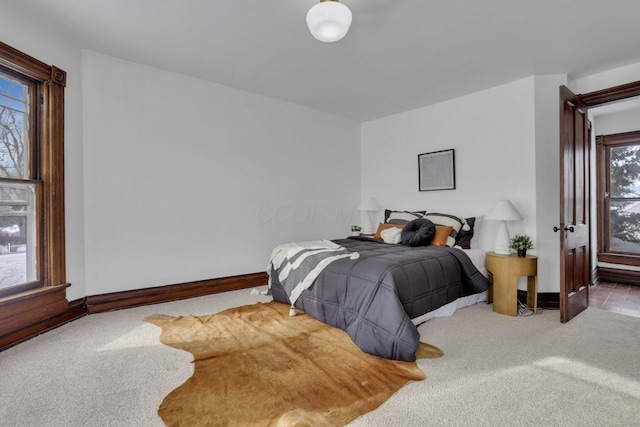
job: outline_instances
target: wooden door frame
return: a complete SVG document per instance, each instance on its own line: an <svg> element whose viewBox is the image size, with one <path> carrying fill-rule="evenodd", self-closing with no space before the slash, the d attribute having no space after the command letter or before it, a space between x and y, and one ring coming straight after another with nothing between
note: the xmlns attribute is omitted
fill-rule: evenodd
<svg viewBox="0 0 640 427"><path fill-rule="evenodd" d="M640 81L629 83L604 89L579 95L588 108L622 100L633 97L640 96Z"/></svg>
<svg viewBox="0 0 640 427"><path fill-rule="evenodd" d="M616 102L631 98L640 96L640 81L633 82L582 94L578 94L577 97L584 103L587 108L590 108ZM588 257L590 262L592 258L592 253L593 249L590 244ZM565 284L562 281L562 276L560 293L563 293ZM561 314L561 318L563 318L563 309L562 304L560 304ZM591 237L591 230L588 231ZM590 205L594 201L590 201Z"/></svg>

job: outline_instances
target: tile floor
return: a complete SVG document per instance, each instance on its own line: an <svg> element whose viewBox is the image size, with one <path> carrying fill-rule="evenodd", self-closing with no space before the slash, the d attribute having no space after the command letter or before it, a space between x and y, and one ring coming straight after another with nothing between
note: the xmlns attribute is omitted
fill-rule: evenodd
<svg viewBox="0 0 640 427"><path fill-rule="evenodd" d="M637 317L640 317L640 286L613 282L601 282L590 289L589 306L605 310L612 311Z"/></svg>

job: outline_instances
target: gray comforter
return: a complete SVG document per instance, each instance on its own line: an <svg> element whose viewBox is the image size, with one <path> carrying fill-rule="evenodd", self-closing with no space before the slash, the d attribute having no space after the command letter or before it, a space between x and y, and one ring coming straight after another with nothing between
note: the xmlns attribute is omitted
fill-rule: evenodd
<svg viewBox="0 0 640 427"><path fill-rule="evenodd" d="M301 294L295 305L316 319L346 331L352 339L364 352L389 359L413 361L419 344L419 334L411 319L438 308L463 296L485 291L489 285L487 279L475 268L463 250L435 246L411 247L400 245L390 245L368 239L351 238L333 241L349 250L359 252L360 256L357 260L345 259L335 261L324 269L312 286ZM271 277L273 298L277 301L290 304L289 298L276 277Z"/></svg>

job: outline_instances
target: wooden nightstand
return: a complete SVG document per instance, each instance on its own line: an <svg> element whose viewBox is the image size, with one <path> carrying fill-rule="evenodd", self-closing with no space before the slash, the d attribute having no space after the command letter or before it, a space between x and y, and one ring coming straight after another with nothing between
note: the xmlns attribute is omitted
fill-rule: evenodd
<svg viewBox="0 0 640 427"><path fill-rule="evenodd" d="M537 313L537 257L529 255L525 257L518 257L517 254L506 255L502 255L492 252L488 252L486 258L486 268L490 275L490 280L492 284L489 289L487 295L487 303L493 302L493 311L503 314L517 316L517 286L518 278L522 276L528 276L527 295L527 305L532 309L534 313Z"/></svg>

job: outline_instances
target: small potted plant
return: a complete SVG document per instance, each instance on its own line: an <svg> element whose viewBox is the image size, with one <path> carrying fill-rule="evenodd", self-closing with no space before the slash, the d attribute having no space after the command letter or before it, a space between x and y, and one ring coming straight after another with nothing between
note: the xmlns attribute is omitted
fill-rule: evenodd
<svg viewBox="0 0 640 427"><path fill-rule="evenodd" d="M510 248L516 250L519 257L525 257L527 249L533 249L534 247L531 238L527 235L516 235L510 239Z"/></svg>
<svg viewBox="0 0 640 427"><path fill-rule="evenodd" d="M357 225L353 225L352 224L351 229L352 236L359 236L362 230L363 229L359 226Z"/></svg>

